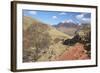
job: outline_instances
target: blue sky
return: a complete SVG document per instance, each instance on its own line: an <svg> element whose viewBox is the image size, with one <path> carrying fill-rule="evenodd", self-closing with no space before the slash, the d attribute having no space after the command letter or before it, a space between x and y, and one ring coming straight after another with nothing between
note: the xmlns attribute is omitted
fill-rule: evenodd
<svg viewBox="0 0 100 73"><path fill-rule="evenodd" d="M90 23L91 21L91 13L77 12L72 12L58 11L47 11L33 10L23 10L23 16L29 16L43 22L51 25L55 25L61 22L63 23L64 22L71 22L80 24L83 23Z"/></svg>

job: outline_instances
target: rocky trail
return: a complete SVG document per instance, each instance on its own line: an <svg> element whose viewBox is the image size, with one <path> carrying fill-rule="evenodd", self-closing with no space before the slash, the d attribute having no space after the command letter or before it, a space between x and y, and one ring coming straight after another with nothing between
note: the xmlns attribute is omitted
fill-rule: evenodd
<svg viewBox="0 0 100 73"><path fill-rule="evenodd" d="M84 49L84 45L79 43L75 44L75 45L71 47L67 50L60 56L56 57L57 60L62 60L60 61L65 60L81 60L90 59L87 54L87 51Z"/></svg>

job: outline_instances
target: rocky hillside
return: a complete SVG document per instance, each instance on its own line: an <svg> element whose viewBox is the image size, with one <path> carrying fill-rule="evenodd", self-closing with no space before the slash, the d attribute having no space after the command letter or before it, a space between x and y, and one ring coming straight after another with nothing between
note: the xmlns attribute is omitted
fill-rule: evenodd
<svg viewBox="0 0 100 73"><path fill-rule="evenodd" d="M53 27L57 27L55 28L60 31L65 33L66 34L70 35L71 36L75 35L75 32L81 27L77 24L72 22L61 22L59 23Z"/></svg>
<svg viewBox="0 0 100 73"><path fill-rule="evenodd" d="M24 57L23 58L23 62L32 61L38 61L38 58L39 60L41 56L42 56L45 52L46 54L48 49L52 50L50 49L56 48L54 47L63 43L57 44L60 42L62 42L62 39L66 39L71 37L69 36L68 35L64 33L59 31L53 27L49 25L39 21L30 17L24 17L24 21L23 32L24 32L23 37L23 44L24 42L23 47L24 48L23 53ZM62 48L64 46L62 45L57 48L56 49ZM46 60L48 60L47 58ZM51 47L52 45L52 48Z"/></svg>
<svg viewBox="0 0 100 73"><path fill-rule="evenodd" d="M24 16L23 19L23 62L35 62L46 61L50 61L67 60L75 60L82 59L80 60L86 59L90 59L91 52L90 51L91 47L90 49L90 42L91 44L90 37L90 26L85 25L81 27L81 29L74 34L75 32L76 28L78 28L78 26L74 24L68 24L68 26L65 26L69 28L69 32L67 28L67 33L63 32L64 31L59 30L56 28L51 26L51 25L44 23L43 22L30 17ZM73 37L71 34L71 36L68 34L69 33L73 34ZM60 27L59 25L60 29L62 26ZM64 25L63 27L65 28ZM70 29L71 28L73 29Z"/></svg>
<svg viewBox="0 0 100 73"><path fill-rule="evenodd" d="M88 57L86 50L84 49L84 45L79 43L76 43L75 45L71 47L60 56L56 57L57 60L62 60L60 61L65 60L82 60L89 59L89 55Z"/></svg>

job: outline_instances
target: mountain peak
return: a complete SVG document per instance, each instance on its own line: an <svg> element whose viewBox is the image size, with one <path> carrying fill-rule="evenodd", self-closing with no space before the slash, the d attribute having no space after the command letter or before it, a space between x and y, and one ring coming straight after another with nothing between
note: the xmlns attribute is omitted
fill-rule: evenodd
<svg viewBox="0 0 100 73"><path fill-rule="evenodd" d="M72 27L76 27L80 26L73 21L71 20L65 20L61 22L56 25L55 27L69 27L67 28Z"/></svg>
<svg viewBox="0 0 100 73"><path fill-rule="evenodd" d="M70 19L69 20L65 20L60 23L74 23L74 21Z"/></svg>

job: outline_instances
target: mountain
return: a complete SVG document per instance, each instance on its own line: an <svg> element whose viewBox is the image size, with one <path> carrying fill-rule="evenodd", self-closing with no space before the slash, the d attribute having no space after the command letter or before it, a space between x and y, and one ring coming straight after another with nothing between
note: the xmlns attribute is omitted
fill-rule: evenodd
<svg viewBox="0 0 100 73"><path fill-rule="evenodd" d="M56 25L54 26L57 27L67 27L65 28L74 27L80 27L78 25L72 22L62 22L64 23L61 22Z"/></svg>
<svg viewBox="0 0 100 73"><path fill-rule="evenodd" d="M77 24L73 22L61 22L56 25L54 25L55 28L60 31L67 34L68 35L72 36L76 34L75 33L78 29L79 31L80 25Z"/></svg>
<svg viewBox="0 0 100 73"><path fill-rule="evenodd" d="M27 31L29 31L29 29L33 29L31 30L35 29L33 30L38 30L42 32L43 31L44 33L44 31L48 33L49 33L49 34L52 38L56 37L54 38L63 36L67 37L71 37L66 34L62 32L57 30L56 28L51 26L51 25L44 23L43 22L36 19L32 18L28 16L24 16L23 19L24 17L23 21L24 19L23 24L23 29L25 32L26 35Z"/></svg>
<svg viewBox="0 0 100 73"><path fill-rule="evenodd" d="M45 28L48 28L50 26L36 19L35 19L28 16L25 16L23 17L23 30L27 30L30 26L38 26L38 25L41 27L43 25ZM43 24L41 25L41 24ZM43 27L42 28L43 28Z"/></svg>
<svg viewBox="0 0 100 73"><path fill-rule="evenodd" d="M62 32L57 30L56 28L49 25L45 23L43 23L43 22L36 19L32 18L28 16L24 16L23 19L23 62L39 61L44 60L42 61L46 60L50 60L48 58L49 56L50 58L51 54L47 54L53 51L51 50L54 49L55 51L55 53L61 52L59 53L64 52L62 51L66 49L66 46L61 43L63 39L67 39L71 37L70 36ZM48 57L42 56L45 52L47 53L46 56L48 56ZM45 59L42 58L45 57Z"/></svg>
<svg viewBox="0 0 100 73"><path fill-rule="evenodd" d="M67 22L59 23L58 25L54 26L52 26L36 19L32 18L28 16L24 16L23 19L23 62L30 62L51 61L67 60L71 60L73 59L77 60L79 59L83 60L81 59L85 59L89 58L86 56L89 55L89 57L91 53L90 50L90 39L89 41L90 36L90 25L88 24L82 24L81 26L76 24L72 22ZM84 38L82 40L81 43L79 42L77 42L73 45L65 45L62 43L66 40L71 40L75 41L72 39L75 34L76 31L79 31L78 34ZM88 52L83 52L84 50L84 49ZM82 43L86 42L85 43L85 44ZM78 54L77 55L77 56L74 55ZM88 41L86 41L87 39ZM81 54L81 58L80 56ZM89 54L86 54L87 53Z"/></svg>

